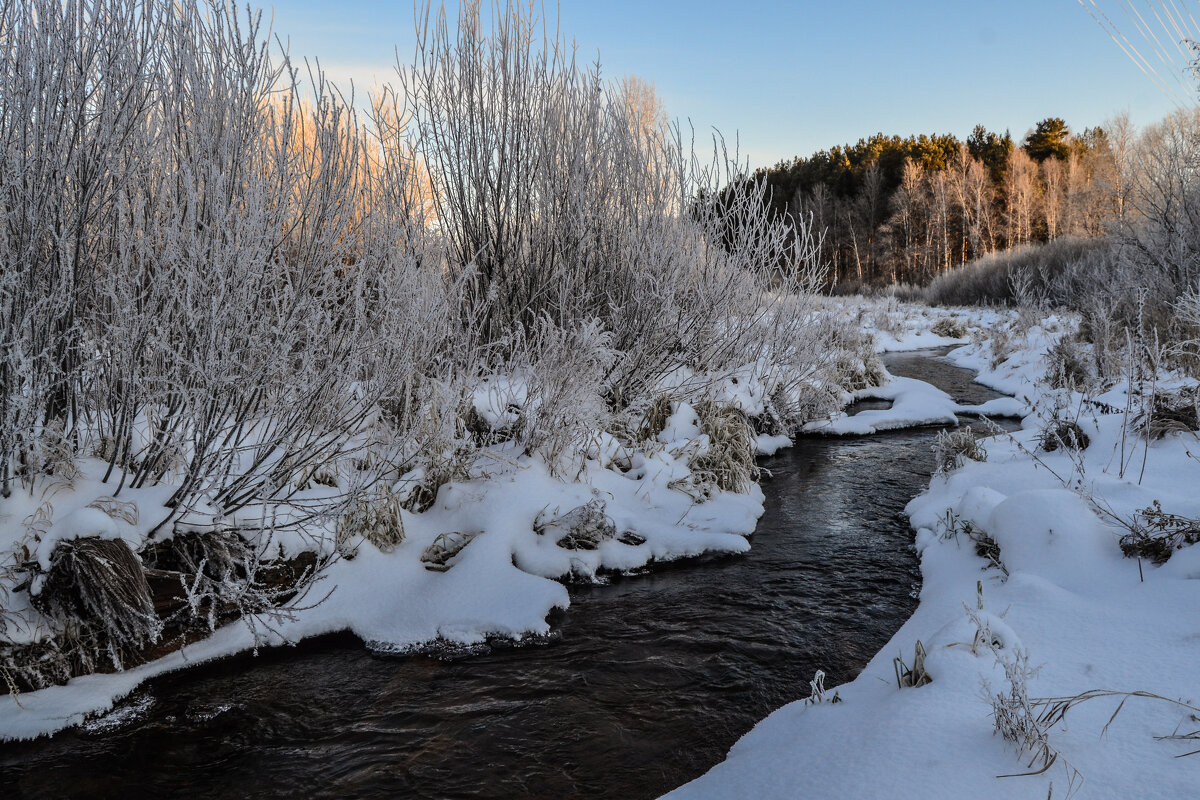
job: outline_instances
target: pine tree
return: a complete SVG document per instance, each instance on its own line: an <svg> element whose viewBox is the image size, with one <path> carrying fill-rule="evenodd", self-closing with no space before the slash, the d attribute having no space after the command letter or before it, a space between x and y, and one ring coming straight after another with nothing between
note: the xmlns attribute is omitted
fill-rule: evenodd
<svg viewBox="0 0 1200 800"><path fill-rule="evenodd" d="M1023 146L1029 156L1040 163L1050 157L1065 159L1069 155L1071 148L1071 136L1069 128L1063 119L1055 117L1051 117L1038 122L1034 131L1026 135Z"/></svg>

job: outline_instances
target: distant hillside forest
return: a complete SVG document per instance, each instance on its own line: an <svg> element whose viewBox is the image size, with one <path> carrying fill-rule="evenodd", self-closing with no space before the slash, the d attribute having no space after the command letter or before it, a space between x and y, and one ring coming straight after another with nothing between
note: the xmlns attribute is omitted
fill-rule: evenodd
<svg viewBox="0 0 1200 800"><path fill-rule="evenodd" d="M1109 134L1099 126L1075 135L1062 118L1048 118L1040 122L1018 145L1007 131L1002 136L977 125L965 142L952 135L888 136L879 133L854 145L839 146L755 172L754 179L763 182L773 213L799 219L811 218L815 234L824 233L822 256L829 265L829 284L842 289L900 282L923 284L955 266L998 251L1033 242L1044 242L1063 235L1094 236L1103 233L1107 222L1120 213L1122 195Z"/></svg>

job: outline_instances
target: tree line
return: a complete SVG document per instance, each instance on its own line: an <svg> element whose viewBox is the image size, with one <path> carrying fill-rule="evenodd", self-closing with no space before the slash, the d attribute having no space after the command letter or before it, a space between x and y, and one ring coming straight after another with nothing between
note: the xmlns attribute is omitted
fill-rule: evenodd
<svg viewBox="0 0 1200 800"><path fill-rule="evenodd" d="M964 142L950 133L902 137L878 135L757 170L749 180L760 187L773 214L794 222L811 220L812 229L825 232L821 255L827 263L829 284L856 286L902 282L924 283L960 264L1023 244L1048 241L1064 235L1097 236L1121 210L1121 192L1111 132L1096 126L1075 134L1062 118L1044 118L1018 144L1008 131L1001 135L978 124ZM1118 121L1118 139L1127 135L1127 122Z"/></svg>

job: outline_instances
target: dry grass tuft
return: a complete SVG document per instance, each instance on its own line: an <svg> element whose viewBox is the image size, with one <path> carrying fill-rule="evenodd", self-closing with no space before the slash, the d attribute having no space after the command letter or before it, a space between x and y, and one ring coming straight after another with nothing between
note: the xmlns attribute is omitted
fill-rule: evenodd
<svg viewBox="0 0 1200 800"><path fill-rule="evenodd" d="M956 429L940 431L933 446L935 458L935 474L944 474L962 466L965 459L981 462L987 461L987 451L979 441L972 426L964 426Z"/></svg>
<svg viewBox="0 0 1200 800"><path fill-rule="evenodd" d="M875 349L874 340L871 335L850 329L835 328L831 333L829 347L838 356L833 366L833 372L843 389L851 392L882 385L886 379L886 373Z"/></svg>
<svg viewBox="0 0 1200 800"><path fill-rule="evenodd" d="M1068 420L1058 420L1046 426L1040 434L1039 443L1040 449L1046 452L1053 452L1061 448L1066 448L1072 450L1085 450L1090 444L1090 438L1076 422Z"/></svg>
<svg viewBox="0 0 1200 800"><path fill-rule="evenodd" d="M961 339L967 336L968 330L965 321L958 317L943 317L931 328L931 332L936 335L951 338Z"/></svg>
<svg viewBox="0 0 1200 800"><path fill-rule="evenodd" d="M587 503L572 509L561 515L547 518L544 511L534 520L534 531L540 535L551 534L559 547L574 550L595 550L602 541L616 537L616 526L612 519L606 514L604 501L593 499Z"/></svg>
<svg viewBox="0 0 1200 800"><path fill-rule="evenodd" d="M97 498L87 505L88 508L97 509L116 521L122 521L129 525L134 526L138 524L139 516L138 508L135 503L119 501L110 496L103 496Z"/></svg>
<svg viewBox="0 0 1200 800"><path fill-rule="evenodd" d="M422 513L430 509L436 501L441 486L457 481L468 481L471 477L471 468L476 452L473 446L460 441L453 447L432 457L424 468L423 475L418 484L399 497L399 507L414 513Z"/></svg>
<svg viewBox="0 0 1200 800"><path fill-rule="evenodd" d="M925 668L926 651L922 642L918 640L915 645L913 663L911 667L906 664L901 656L894 657L893 662L898 688L916 688L932 682L932 677Z"/></svg>
<svg viewBox="0 0 1200 800"><path fill-rule="evenodd" d="M990 566L997 568L1007 578L1009 573L1001 558L1001 552L998 543L985 531L977 526L969 520L964 520L948 508L941 523L943 537L948 539L953 538L956 542L960 534L964 535L974 546L976 555L988 561Z"/></svg>
<svg viewBox="0 0 1200 800"><path fill-rule="evenodd" d="M996 369L1011 356L1016 346L1012 332L1008 327L999 327L992 332L992 336L989 343L990 355L989 365L991 369Z"/></svg>
<svg viewBox="0 0 1200 800"><path fill-rule="evenodd" d="M95 646L81 648L78 634L63 633L63 636L27 645L18 645L0 641L0 669L4 674L6 687L12 697L17 698L21 692L34 691L52 686L64 684L77 674L95 671L97 650ZM69 650L62 649L68 641L74 646ZM78 623L71 624L78 629Z"/></svg>
<svg viewBox="0 0 1200 800"><path fill-rule="evenodd" d="M834 703L840 703L842 701L836 690L830 698L824 684L826 674L821 670L817 670L812 681L810 681L810 695L804 701L806 705L815 705L827 702Z"/></svg>
<svg viewBox="0 0 1200 800"><path fill-rule="evenodd" d="M991 693L990 697L996 730L1005 740L1032 756L1026 767L1029 772L997 777L1016 777L1040 775L1050 769L1059 759L1059 752L1051 745L1049 734L1051 724L1039 712L1035 701L1030 698L1028 692L1028 680L1035 676L1037 671L1029 666L1027 653L1020 651L1003 658L997 652L997 659L1004 670L1009 691ZM1080 777L1078 771L1066 764L1072 786Z"/></svg>
<svg viewBox="0 0 1200 800"><path fill-rule="evenodd" d="M1093 384L1093 379L1080 344L1074 339L1063 337L1049 349L1046 359L1047 363L1046 381L1052 388L1081 391Z"/></svg>
<svg viewBox="0 0 1200 800"><path fill-rule="evenodd" d="M1120 547L1126 557L1146 558L1156 564L1164 564L1176 550L1200 542L1200 520L1162 511L1159 501L1155 500L1151 506L1141 510L1130 520L1120 520L1129 532L1120 538Z"/></svg>
<svg viewBox="0 0 1200 800"><path fill-rule="evenodd" d="M38 610L63 624L75 621L102 633L115 666L121 667L125 655L157 640L162 626L156 615L147 580L140 560L122 539L81 538L62 542L56 546L51 557L51 565L38 592L31 599Z"/></svg>
<svg viewBox="0 0 1200 800"><path fill-rule="evenodd" d="M74 443L70 436L64 433L63 424L56 421L46 426L37 437L31 440L22 452L20 457L21 473L27 484L32 487L34 479L39 475L51 475L71 483L79 474L79 469L75 461L75 452Z"/></svg>
<svg viewBox="0 0 1200 800"><path fill-rule="evenodd" d="M352 542L360 536L383 552L390 552L404 540L405 534L400 512L401 504L399 496L392 493L384 483L378 483L372 492L365 493L352 502L339 522L337 530L337 542L339 551L346 552L352 548Z"/></svg>
<svg viewBox="0 0 1200 800"><path fill-rule="evenodd" d="M673 412L673 403L668 395L658 395L646 411L638 431L638 439L642 441L653 441L665 430L667 422Z"/></svg>
<svg viewBox="0 0 1200 800"><path fill-rule="evenodd" d="M695 406L702 432L708 436L708 448L688 461L695 484L701 488L713 486L721 490L742 493L748 491L760 475L756 461L757 451L757 436L747 416L738 409L705 401Z"/></svg>
<svg viewBox="0 0 1200 800"><path fill-rule="evenodd" d="M757 433L773 436L784 435L791 435L796 426L795 422L799 416L796 404L788 396L786 391L782 385L776 385L767 397L762 414L750 420Z"/></svg>
<svg viewBox="0 0 1200 800"><path fill-rule="evenodd" d="M454 532L440 533L424 551L420 559L427 570L445 572L453 566L453 560L479 533Z"/></svg>
<svg viewBox="0 0 1200 800"><path fill-rule="evenodd" d="M1174 393L1168 392L1156 392L1151 396L1148 406L1143 409L1133 423L1147 439L1158 440L1172 433L1193 433L1200 429L1200 394L1193 388Z"/></svg>

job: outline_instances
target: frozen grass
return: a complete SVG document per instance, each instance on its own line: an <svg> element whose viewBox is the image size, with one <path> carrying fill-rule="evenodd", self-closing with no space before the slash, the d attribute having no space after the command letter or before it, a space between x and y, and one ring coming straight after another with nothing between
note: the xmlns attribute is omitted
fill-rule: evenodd
<svg viewBox="0 0 1200 800"><path fill-rule="evenodd" d="M939 431L937 438L933 446L934 451L936 472L941 473L949 472L962 466L965 459L982 462L987 460L987 452L978 435L970 425L955 429Z"/></svg>
<svg viewBox="0 0 1200 800"><path fill-rule="evenodd" d="M937 321L931 329L932 334L956 339L965 337L968 333L968 329L964 320L956 317L946 317Z"/></svg>
<svg viewBox="0 0 1200 800"><path fill-rule="evenodd" d="M56 547L47 574L36 577L40 586L31 593L34 606L63 629L78 625L96 629L114 667L121 668L131 653L157 640L163 625L156 615L146 577L140 561L125 541L118 539L81 538L63 543Z"/></svg>
<svg viewBox="0 0 1200 800"><path fill-rule="evenodd" d="M1144 436L1153 440L1158 440L1175 433L1193 433L1200 430L1200 393L1193 386L1177 391L1157 390L1152 393L1133 421L1134 427Z"/></svg>
<svg viewBox="0 0 1200 800"><path fill-rule="evenodd" d="M1138 511L1127 519L1121 520L1128 532L1119 539L1122 552L1128 557L1144 558L1155 564L1165 564L1176 551L1190 545L1200 543L1200 520L1164 511L1156 499L1151 505Z"/></svg>
<svg viewBox="0 0 1200 800"><path fill-rule="evenodd" d="M757 452L757 435L745 414L736 408L724 407L708 400L696 405L701 431L707 438L706 446L688 462L697 486L741 493L747 491L758 478L759 470L756 462Z"/></svg>
<svg viewBox="0 0 1200 800"><path fill-rule="evenodd" d="M404 540L404 529L400 513L401 505L400 498L385 485L379 483L371 493L357 498L342 516L338 524L337 535L337 548L344 552L352 552L356 540L366 540L381 552L390 552Z"/></svg>

